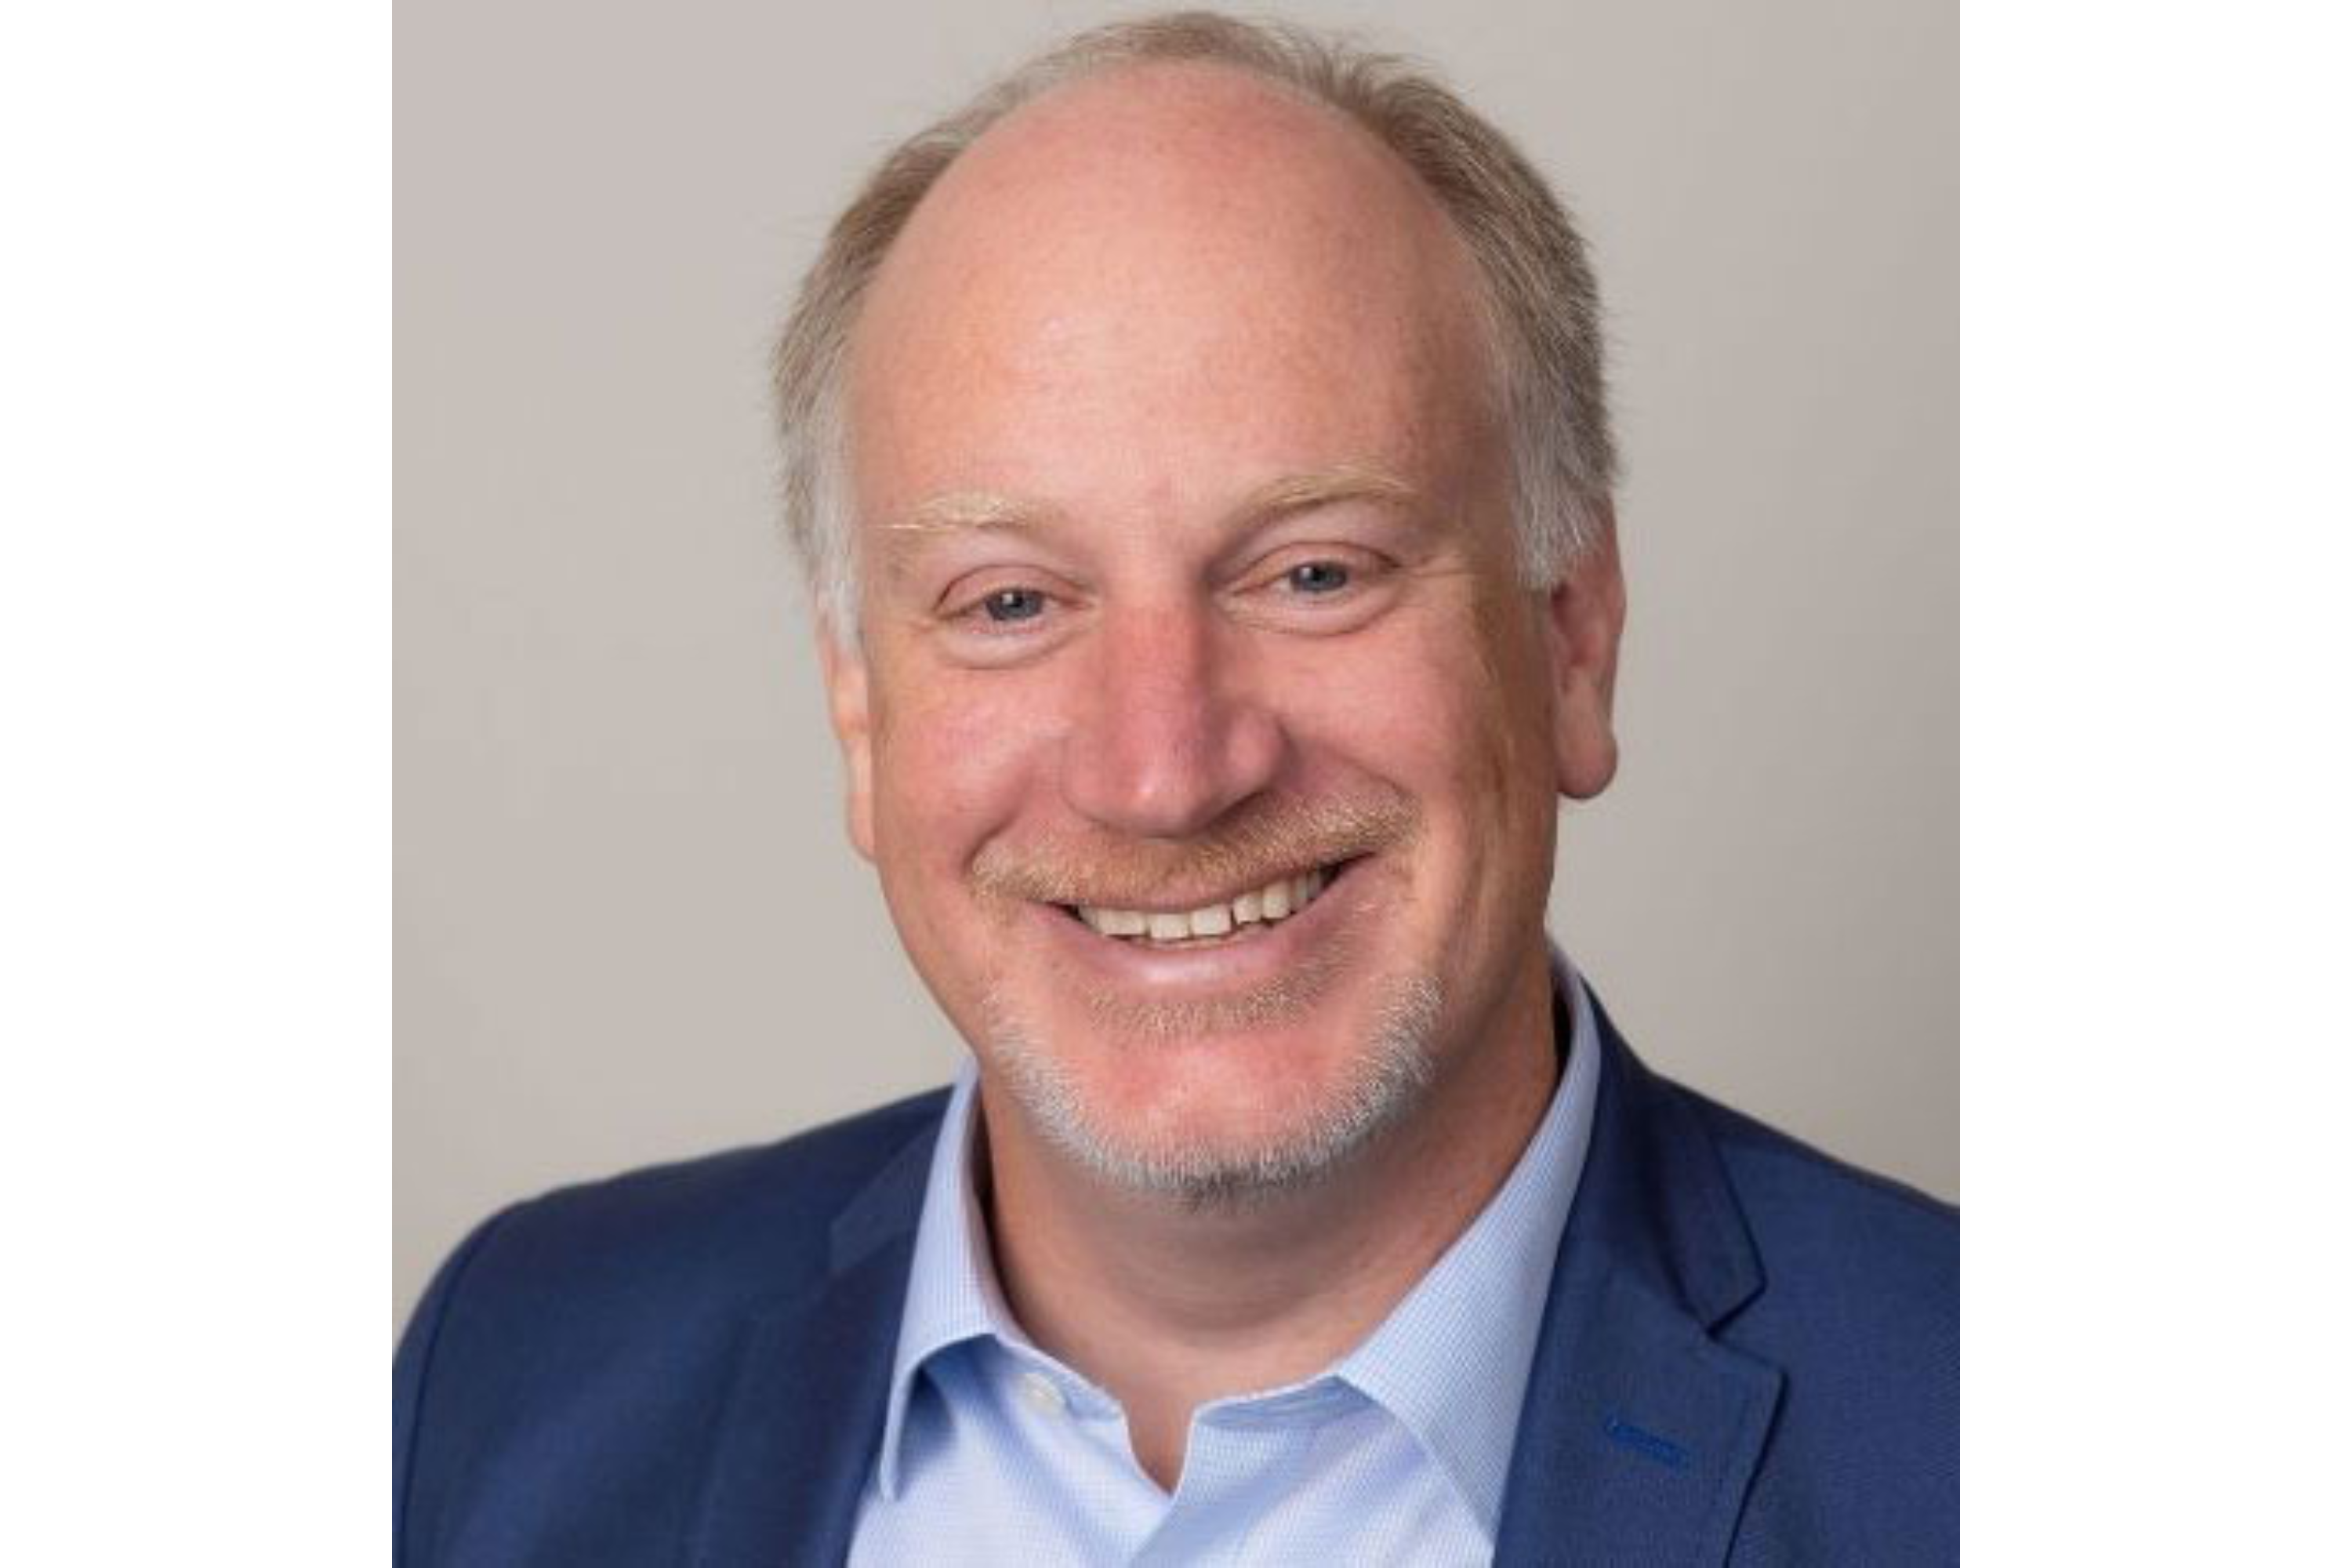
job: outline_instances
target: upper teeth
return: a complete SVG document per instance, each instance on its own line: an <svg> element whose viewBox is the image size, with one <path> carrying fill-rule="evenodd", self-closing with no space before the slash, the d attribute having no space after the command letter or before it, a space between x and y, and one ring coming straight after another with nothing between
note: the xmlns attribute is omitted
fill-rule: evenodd
<svg viewBox="0 0 2352 1568"><path fill-rule="evenodd" d="M1223 935L1241 925L1278 922L1301 910L1319 894L1328 880L1326 870L1318 868L1296 877L1284 878L1226 900L1182 912L1130 910L1081 905L1078 915L1098 933L1117 937L1145 937L1159 942Z"/></svg>

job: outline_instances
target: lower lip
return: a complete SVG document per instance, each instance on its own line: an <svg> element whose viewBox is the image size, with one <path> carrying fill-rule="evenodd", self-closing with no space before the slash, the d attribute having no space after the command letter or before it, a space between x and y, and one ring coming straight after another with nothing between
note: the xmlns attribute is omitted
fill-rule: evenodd
<svg viewBox="0 0 2352 1568"><path fill-rule="evenodd" d="M1340 866L1311 903L1281 921L1241 927L1231 939L1182 945L1160 945L1100 934L1057 905L1033 905L1034 917L1045 924L1060 951L1116 985L1160 994L1204 994L1244 988L1270 981L1297 963L1313 945L1328 939L1346 914L1340 895L1354 892L1359 861Z"/></svg>

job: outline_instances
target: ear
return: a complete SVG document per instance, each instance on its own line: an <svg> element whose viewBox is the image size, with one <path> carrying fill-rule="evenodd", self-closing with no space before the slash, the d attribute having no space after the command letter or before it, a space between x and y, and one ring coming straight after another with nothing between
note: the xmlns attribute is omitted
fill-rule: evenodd
<svg viewBox="0 0 2352 1568"><path fill-rule="evenodd" d="M862 650L841 637L828 625L817 634L818 653L827 692L830 720L843 755L845 779L847 834L859 854L871 862L874 858L872 793L872 731L868 673Z"/></svg>
<svg viewBox="0 0 2352 1568"><path fill-rule="evenodd" d="M1619 752L1612 722L1613 692L1619 647L1626 614L1626 595L1614 531L1613 508L1602 506L1592 542L1571 561L1566 576L1547 595L1545 620L1554 698L1552 737L1559 792L1573 799L1589 799L1604 791L1615 773Z"/></svg>

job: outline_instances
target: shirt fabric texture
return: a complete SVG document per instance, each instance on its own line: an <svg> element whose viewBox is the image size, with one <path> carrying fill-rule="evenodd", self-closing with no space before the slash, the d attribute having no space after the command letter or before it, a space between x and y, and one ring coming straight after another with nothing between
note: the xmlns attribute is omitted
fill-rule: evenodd
<svg viewBox="0 0 2352 1568"><path fill-rule="evenodd" d="M1033 1344L1010 1314L995 1276L972 1173L977 1077L969 1058L959 1073L932 1154L892 1368L880 1453L859 1501L851 1564L983 1563L1486 1563L1492 1560L1519 1415L1559 1243L1591 1141L1599 1057L1591 999L1564 958L1555 958L1556 1030L1565 1011L1565 1067L1545 1115L1509 1175L1475 1218L1365 1341L1320 1374L1297 1384L1211 1402L1193 1412L1178 1489L1166 1494L1133 1459L1124 1412L1108 1393Z"/></svg>

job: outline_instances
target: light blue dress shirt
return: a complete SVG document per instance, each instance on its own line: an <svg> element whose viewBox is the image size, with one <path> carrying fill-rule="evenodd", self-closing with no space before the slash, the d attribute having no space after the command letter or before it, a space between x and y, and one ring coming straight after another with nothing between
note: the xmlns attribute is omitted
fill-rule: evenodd
<svg viewBox="0 0 2352 1568"><path fill-rule="evenodd" d="M1591 1142L1599 1053L1591 1001L1563 958L1555 979L1570 999L1569 1061L1550 1106L1509 1177L1466 1229L1366 1341L1321 1374L1294 1385L1207 1403L1193 1412L1178 1489L1165 1493L1134 1461L1124 1412L1106 1392L1034 1345L1012 1317L998 1284L971 1177L976 1075L968 1058L953 1088L931 1163L898 1337L880 1454L860 1501L852 1564L1481 1564L1491 1561L1519 1414L1559 1244Z"/></svg>

